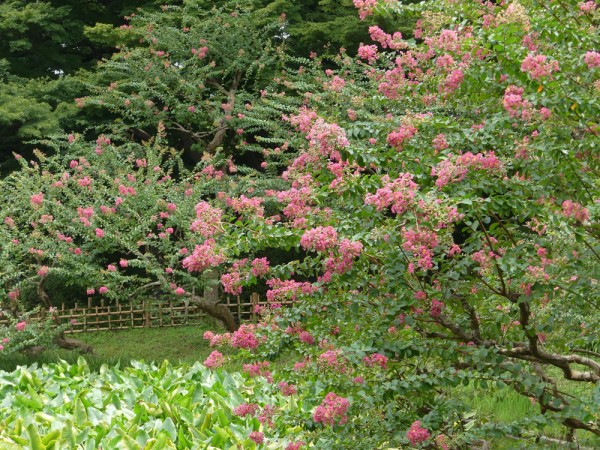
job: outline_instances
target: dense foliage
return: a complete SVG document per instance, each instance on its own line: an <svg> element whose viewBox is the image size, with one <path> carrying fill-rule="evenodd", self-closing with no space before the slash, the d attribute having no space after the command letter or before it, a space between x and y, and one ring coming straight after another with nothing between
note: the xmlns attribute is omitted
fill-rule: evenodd
<svg viewBox="0 0 600 450"><path fill-rule="evenodd" d="M103 366L98 373L91 372L84 360L80 359L77 364L58 363L42 367L21 368L11 373L0 372L1 385L0 410L2 414L0 433L0 446L4 449L99 448L144 449L257 448L263 439L262 427L269 424L280 429L281 438L264 448L282 448L289 444L295 430L286 426L283 416L294 416L301 410L311 408L295 395L283 394L264 379L212 371L200 365L171 367L166 361L160 367L137 363L125 369ZM272 418L276 410L281 419Z"/></svg>
<svg viewBox="0 0 600 450"><path fill-rule="evenodd" d="M498 5L471 1L433 1L417 5L355 0L360 19L378 15L408 22L418 16L412 39L393 29L368 28L372 43L361 44L354 58L341 49L339 55L280 60L263 72L245 60L269 60L273 35L245 40L241 52L225 30L248 25L248 11L215 10L215 22L194 19L183 6L133 20L132 34L145 29L141 45L126 48L103 66L114 84L79 103L112 110L116 117L109 136L99 135L94 145L75 135L54 145L64 148L51 158L40 155L2 183L8 196L2 211L2 279L16 311L28 290L51 306L44 284L53 277L83 293L84 287L104 295L135 295L149 286L195 301L197 291L219 275L223 293L238 295L249 285L264 284L271 304L257 325L245 324L225 335L205 334L211 345L232 345L252 375L298 385L313 408L282 420L297 428L299 439L320 448L454 448L508 433L530 445L546 426L564 426L567 439L581 438L596 444L600 438L600 378L598 276L600 272L599 183L600 56L597 39L599 16L595 3L521 1ZM539 405L539 414L507 425L473 418L468 403L455 396L458 386L508 386ZM175 128L197 139L205 153L194 169L185 169L168 145L187 147L167 137ZM288 369L271 375L268 360L285 353L292 360ZM264 426L265 449L281 437L280 427ZM139 125L147 144L126 143L126 132ZM227 97L233 85L249 74L243 94ZM215 369L225 361L217 351L204 364ZM221 126L230 138L212 146ZM291 299L297 302L294 308L280 308Z"/></svg>

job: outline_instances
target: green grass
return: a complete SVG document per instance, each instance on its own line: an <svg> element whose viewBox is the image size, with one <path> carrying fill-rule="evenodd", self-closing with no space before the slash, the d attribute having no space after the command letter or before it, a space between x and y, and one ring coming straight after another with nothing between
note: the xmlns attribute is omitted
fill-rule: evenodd
<svg viewBox="0 0 600 450"><path fill-rule="evenodd" d="M67 338L79 340L92 346L94 350L94 355L84 355L89 365L92 370L99 368L102 364L125 366L133 359L159 363L166 359L175 364L180 363L187 363L192 364L198 361L203 361L215 349L209 347L207 341L202 338L205 331L211 330L217 333L225 332L221 324L213 319L208 319L201 324L192 326L134 329L70 334ZM71 351L59 349L49 349L35 356L18 354L0 357L0 370L11 371L20 365L42 364L55 362L61 359L74 363L81 354L77 351ZM218 349L224 354L228 354L228 349Z"/></svg>
<svg viewBox="0 0 600 450"><path fill-rule="evenodd" d="M539 414L539 407L527 398L517 393L509 387L499 389L495 388L486 390L468 387L459 389L460 396L466 400L476 413L476 419L506 424ZM490 441L492 449L504 450L525 448L533 450L542 450L565 449L565 445L546 442L541 442L537 445L529 444L524 447L520 446L519 441L507 438L501 438ZM576 435L578 442L583 446L594 448L599 448L600 443L597 437L583 430L577 430ZM543 435L547 437L564 440L567 428L557 425L544 429ZM586 395L578 385L571 394L580 395Z"/></svg>

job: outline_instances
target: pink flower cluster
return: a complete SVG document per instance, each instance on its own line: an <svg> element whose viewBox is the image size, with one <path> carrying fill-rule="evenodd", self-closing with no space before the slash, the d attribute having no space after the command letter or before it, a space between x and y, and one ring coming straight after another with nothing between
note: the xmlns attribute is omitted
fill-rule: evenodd
<svg viewBox="0 0 600 450"><path fill-rule="evenodd" d="M421 426L421 421L414 421L407 433L407 438L410 442L413 447L414 447L418 444L428 440L431 436L430 432L426 429Z"/></svg>
<svg viewBox="0 0 600 450"><path fill-rule="evenodd" d="M234 408L233 412L234 414L235 415L239 417L254 416L259 409L259 405L251 403L250 404L246 403L242 403L242 404Z"/></svg>
<svg viewBox="0 0 600 450"><path fill-rule="evenodd" d="M320 280L321 281L327 282L333 273L342 274L352 269L354 259L360 255L364 245L359 241L351 241L348 239L343 239L337 247L337 256L331 251L329 257L325 262L325 268L326 272Z"/></svg>
<svg viewBox="0 0 600 450"><path fill-rule="evenodd" d="M294 385L283 381L278 384L278 387L283 395L285 396L289 396L294 395L297 393L297 389L295 385Z"/></svg>
<svg viewBox="0 0 600 450"><path fill-rule="evenodd" d="M444 82L444 93L451 93L458 89L462 83L464 79L464 75L461 69L457 69L448 74Z"/></svg>
<svg viewBox="0 0 600 450"><path fill-rule="evenodd" d="M219 253L217 253L215 241L212 239L208 239L201 245L196 245L193 253L182 261L182 265L190 272L200 272L210 267L215 267L222 263L225 259L223 255Z"/></svg>
<svg viewBox="0 0 600 450"><path fill-rule="evenodd" d="M425 270L433 268L433 250L439 244L436 232L425 228L422 228L417 230L409 229L403 229L402 235L403 233L404 242L401 247L406 251L412 253L413 257L418 258L417 265Z"/></svg>
<svg viewBox="0 0 600 450"><path fill-rule="evenodd" d="M300 282L293 280L267 279L267 284L270 288L267 292L267 300L271 303L277 302L292 301L296 300L297 295L302 294L310 294L316 291L317 288L308 282Z"/></svg>
<svg viewBox="0 0 600 450"><path fill-rule="evenodd" d="M493 151L490 152L474 154L469 152L456 156L450 154L449 157L441 162L431 170L431 176L437 176L436 185L439 189L450 183L454 183L462 181L471 170L483 170L491 172L502 170L502 163L495 155Z"/></svg>
<svg viewBox="0 0 600 450"><path fill-rule="evenodd" d="M565 200L562 204L562 212L565 217L569 218L573 217L577 222L583 222L589 219L589 213L587 209L582 205L578 203L574 202L570 200Z"/></svg>
<svg viewBox="0 0 600 450"><path fill-rule="evenodd" d="M103 151L103 148L111 144L111 140L104 135L102 134L97 138L96 143L95 152L99 155L101 155Z"/></svg>
<svg viewBox="0 0 600 450"><path fill-rule="evenodd" d="M41 206L44 200L44 196L42 192L40 192L30 196L30 201L32 206L34 207Z"/></svg>
<svg viewBox="0 0 600 450"><path fill-rule="evenodd" d="M306 186L299 189L293 187L286 191L281 191L275 194L278 200L283 203L289 203L283 210L284 215L289 218L302 218L306 216L306 214L310 212L312 208L308 203L312 194L312 189Z"/></svg>
<svg viewBox="0 0 600 450"><path fill-rule="evenodd" d="M199 234L204 237L208 238L217 233L220 229L222 212L220 209L212 207L209 203L202 201L195 206L196 214L196 220L190 225L190 230Z"/></svg>
<svg viewBox="0 0 600 450"><path fill-rule="evenodd" d="M510 85L505 91L502 103L504 108L509 114L510 118L516 118L520 116L524 121L529 121L532 119L534 110L529 100L523 98L524 89L513 85Z"/></svg>
<svg viewBox="0 0 600 450"><path fill-rule="evenodd" d="M211 352L211 353L203 363L205 367L209 368L210 369L215 369L222 366L225 362L225 357L219 352L215 350L215 351Z"/></svg>
<svg viewBox="0 0 600 450"><path fill-rule="evenodd" d="M329 392L320 405L316 407L313 413L313 420L317 423L321 423L325 425L333 426L337 423L342 424L346 423L348 419L347 414L349 407L349 403L348 399L339 396L332 392Z"/></svg>
<svg viewBox="0 0 600 450"><path fill-rule="evenodd" d="M600 67L600 53L595 51L589 51L585 54L584 59L584 61L587 65L589 69L596 68Z"/></svg>
<svg viewBox="0 0 600 450"><path fill-rule="evenodd" d="M230 345L234 348L254 349L257 348L260 342L254 332L255 330L255 325L251 324L242 324L231 336L230 341Z"/></svg>
<svg viewBox="0 0 600 450"><path fill-rule="evenodd" d="M377 190L375 194L367 194L365 198L365 204L370 205L374 205L378 211L390 207L392 212L396 214L401 214L406 211L413 201L418 188L417 184L413 182L413 176L409 173L402 173L395 180L391 181L388 175L382 176L383 187Z"/></svg>
<svg viewBox="0 0 600 450"><path fill-rule="evenodd" d="M547 56L539 54L537 55L530 53L523 61L521 65L521 70L528 73L532 79L539 79L550 75L559 70L559 63L555 60L547 62Z"/></svg>
<svg viewBox="0 0 600 450"><path fill-rule="evenodd" d="M336 92L340 92L345 86L346 83L344 79L336 75L337 76L334 76L330 82L325 83L325 88Z"/></svg>
<svg viewBox="0 0 600 450"><path fill-rule="evenodd" d="M268 259L265 257L261 258L255 258L251 263L251 268L252 274L256 277L263 277L268 273L270 268Z"/></svg>
<svg viewBox="0 0 600 450"><path fill-rule="evenodd" d="M442 313L445 308L445 304L438 300L434 299L431 301L430 312L431 317L435 318L440 317Z"/></svg>
<svg viewBox="0 0 600 450"><path fill-rule="evenodd" d="M348 147L350 144L343 129L337 124L330 124L319 118L314 123L306 137L309 142L310 147L319 150L322 156L330 157L335 160L341 160L339 154L339 150Z"/></svg>
<svg viewBox="0 0 600 450"><path fill-rule="evenodd" d="M248 373L249 377L255 377L262 376L266 378L270 382L272 382L272 378L271 373L268 369L271 364L267 361L258 362L253 364L243 364L243 371Z"/></svg>
<svg viewBox="0 0 600 450"><path fill-rule="evenodd" d="M239 214L245 213L251 216L263 217L264 213L264 207L262 206L263 198L259 197L248 198L242 194L239 198L226 198L226 204Z"/></svg>
<svg viewBox="0 0 600 450"><path fill-rule="evenodd" d="M248 260L249 259L245 258L240 260L233 263L231 271L222 275L221 278L221 282L223 286L224 291L232 295L237 295L241 294L242 290L242 286L247 279L247 275L244 274L244 268L247 264Z"/></svg>
<svg viewBox="0 0 600 450"><path fill-rule="evenodd" d="M198 49L194 48L192 48L191 53L195 55L200 59L201 59L205 58L209 50L209 48L205 46Z"/></svg>
<svg viewBox="0 0 600 450"><path fill-rule="evenodd" d="M434 149L438 152L443 150L449 147L449 145L444 134L439 134L433 139L432 144Z"/></svg>
<svg viewBox="0 0 600 450"><path fill-rule="evenodd" d="M301 440L300 442L290 443L285 447L285 450L299 450L304 446L307 444Z"/></svg>
<svg viewBox="0 0 600 450"><path fill-rule="evenodd" d="M387 367L388 358L385 356L379 353L375 353L369 356L365 356L363 359L363 363L368 367L379 366L383 369L386 369Z"/></svg>
<svg viewBox="0 0 600 450"><path fill-rule="evenodd" d="M596 3L594 0L590 0L586 2L582 2L578 4L580 10L582 14L588 13L592 13L596 8Z"/></svg>
<svg viewBox="0 0 600 450"><path fill-rule="evenodd" d="M387 142L398 151L401 151L404 143L416 135L417 129L411 125L403 125L387 135Z"/></svg>
<svg viewBox="0 0 600 450"><path fill-rule="evenodd" d="M370 36L373 41L379 43L381 47L385 49L389 48L393 50L400 50L406 48L407 44L402 39L402 35L400 32L396 32L392 35L385 32L377 26L370 26L369 29Z"/></svg>
<svg viewBox="0 0 600 450"><path fill-rule="evenodd" d="M318 117L315 111L310 109L303 105L299 110L297 115L292 116L288 117L284 116L284 120L287 120L293 125L300 131L305 134L309 132Z"/></svg>
<svg viewBox="0 0 600 450"><path fill-rule="evenodd" d="M335 246L338 238L336 230L330 226L324 227L320 226L306 231L303 235L300 241L300 245L306 250L310 250L319 252L323 252Z"/></svg>
<svg viewBox="0 0 600 450"><path fill-rule="evenodd" d="M370 63L372 63L378 59L378 50L376 45L365 45L361 44L358 49L358 57Z"/></svg>
<svg viewBox="0 0 600 450"><path fill-rule="evenodd" d="M317 360L317 364L322 368L328 368L326 369L337 371L341 373L346 373L348 364L348 360L343 356L341 350L329 350L318 356Z"/></svg>
<svg viewBox="0 0 600 450"><path fill-rule="evenodd" d="M249 433L249 439L253 441L257 444L259 445L263 443L264 441L264 434L261 432L257 431L253 431Z"/></svg>
<svg viewBox="0 0 600 450"><path fill-rule="evenodd" d="M372 15L377 4L377 0L353 0L354 5L359 11L359 16L360 20L364 20L368 16Z"/></svg>

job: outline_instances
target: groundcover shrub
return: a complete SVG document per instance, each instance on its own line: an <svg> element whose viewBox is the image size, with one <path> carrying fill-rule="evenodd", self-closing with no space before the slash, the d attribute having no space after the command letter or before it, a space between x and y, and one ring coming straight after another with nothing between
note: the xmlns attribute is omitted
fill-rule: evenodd
<svg viewBox="0 0 600 450"><path fill-rule="evenodd" d="M297 395L284 395L262 378L251 378L218 370L212 371L198 363L192 366L172 366L166 361L159 367L136 362L124 369L102 366L98 372L90 372L85 360L81 359L73 366L64 362L37 367L20 368L11 373L0 372L0 410L2 415L0 431L0 449L26 448L35 449L81 448L90 449L107 448L138 449L190 448L199 449L256 448L265 441L263 427L270 427L270 438L261 448L283 448L293 443L295 431L282 419L309 408Z"/></svg>

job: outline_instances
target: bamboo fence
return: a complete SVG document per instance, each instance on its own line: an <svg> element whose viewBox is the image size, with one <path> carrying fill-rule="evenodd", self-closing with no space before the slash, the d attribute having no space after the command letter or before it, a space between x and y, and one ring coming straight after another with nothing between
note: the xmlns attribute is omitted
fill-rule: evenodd
<svg viewBox="0 0 600 450"><path fill-rule="evenodd" d="M208 316L192 303L180 302L145 302L141 304L122 303L106 304L102 299L99 305L94 303L90 297L86 305L80 305L76 304L72 307L67 307L63 304L57 310L55 314L60 324L68 324L67 333L73 333L97 331L120 330L134 328L172 327L199 324ZM268 306L268 302L256 293L252 293L249 298L232 297L226 297L223 302L240 321L256 321L258 317L257 312L258 308ZM8 320L0 318L0 325L8 324Z"/></svg>

